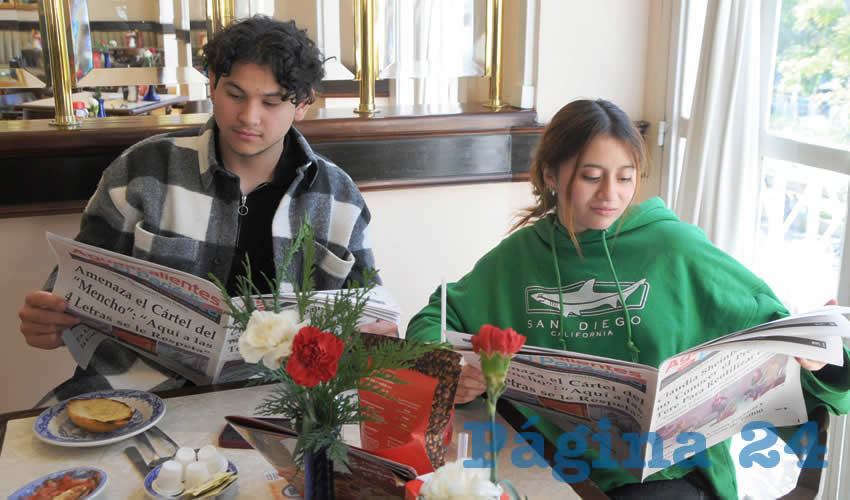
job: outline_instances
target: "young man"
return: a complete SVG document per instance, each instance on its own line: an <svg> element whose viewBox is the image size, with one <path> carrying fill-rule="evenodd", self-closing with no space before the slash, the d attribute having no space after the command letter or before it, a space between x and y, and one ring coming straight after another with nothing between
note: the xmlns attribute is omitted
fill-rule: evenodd
<svg viewBox="0 0 850 500"><path fill-rule="evenodd" d="M106 169L96 191L84 212L77 240L205 277L212 272L233 291L246 254L250 257L254 284L265 284L259 273L274 277L276 260L282 259L307 214L314 228L317 247L317 289L341 289L350 278L362 282L365 269L375 267L368 236L370 214L357 187L341 169L313 152L303 136L291 125L305 116L324 73L322 55L305 31L290 23L258 16L228 26L204 47L204 60L209 76L214 115L201 129L154 136L129 148ZM59 401L80 393L113 387L159 390L183 385L185 381L108 339L101 342L85 370L78 367L74 377L53 390ZM28 294L20 313L22 333L31 346L50 349L63 345L62 331L79 323L77 317L64 313L67 303L47 290ZM368 330L379 333L395 330L395 325L379 323ZM301 276L300 261L289 268L290 276ZM52 289L55 270L44 289Z"/></svg>

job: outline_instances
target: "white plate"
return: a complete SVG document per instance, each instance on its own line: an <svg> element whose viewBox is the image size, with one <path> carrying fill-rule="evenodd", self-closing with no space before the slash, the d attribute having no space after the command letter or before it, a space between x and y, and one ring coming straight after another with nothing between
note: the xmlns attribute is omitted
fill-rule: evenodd
<svg viewBox="0 0 850 500"><path fill-rule="evenodd" d="M157 423L165 414L166 406L162 399L152 393L134 390L111 390L88 393L71 399L82 399L105 398L112 399L125 403L132 409L133 413L130 423L123 427L114 431L102 433L93 433L76 426L70 419L66 409L67 400L62 402L46 410L39 415L34 424L34 431L39 439L51 444L68 447L89 447L100 446L117 442L143 432Z"/></svg>
<svg viewBox="0 0 850 500"><path fill-rule="evenodd" d="M102 470L95 468L86 467L80 468L67 469L47 475L29 483L12 494L7 500L22 500L32 496L41 485L48 480L57 480L70 473L73 478L86 478L91 477L93 473L99 474L100 480L95 489L86 496L81 498L86 500L93 499L99 495L107 484L108 478L107 474Z"/></svg>
<svg viewBox="0 0 850 500"><path fill-rule="evenodd" d="M153 485L161 469L162 465L160 465L155 468L145 477L144 486L146 493L152 498L156 500L166 500L179 498L183 495L182 491L175 495L164 495L157 492ZM231 472L238 475L238 471L234 463L228 460L228 466L225 472ZM232 482L219 493L214 496L224 495L238 480L238 476L237 479ZM211 495L204 495L199 497L194 497L199 499L208 497Z"/></svg>

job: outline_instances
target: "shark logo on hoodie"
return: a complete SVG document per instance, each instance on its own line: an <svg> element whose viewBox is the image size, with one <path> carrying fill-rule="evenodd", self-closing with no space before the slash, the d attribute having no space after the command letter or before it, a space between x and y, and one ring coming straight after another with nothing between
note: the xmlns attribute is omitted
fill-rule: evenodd
<svg viewBox="0 0 850 500"><path fill-rule="evenodd" d="M548 313L562 311L565 318L572 316L581 317L600 315L623 309L615 282L599 282L594 278L589 280L568 285L562 288L560 295L557 288L548 288L532 286L526 288L526 309L528 313ZM646 278L633 282L620 282L623 298L630 311L644 308L649 289L649 284Z"/></svg>

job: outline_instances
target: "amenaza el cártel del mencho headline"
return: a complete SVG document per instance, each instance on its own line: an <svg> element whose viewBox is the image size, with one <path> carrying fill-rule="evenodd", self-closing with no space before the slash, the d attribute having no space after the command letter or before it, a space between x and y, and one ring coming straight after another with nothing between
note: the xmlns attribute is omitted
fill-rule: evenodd
<svg viewBox="0 0 850 500"><path fill-rule="evenodd" d="M220 299L215 296L210 297L206 290L200 289L196 283L190 283L164 271L154 271L129 266L124 263L110 261L99 255L93 255L79 249L74 249L70 257L80 262L109 269L116 273L173 299L216 322L220 321L221 316ZM129 289L103 275L89 271L80 264L74 270L75 275L73 279L78 284L78 293L86 294L110 310L122 315L128 314L133 315L137 314L133 307L120 304L116 298L115 293L129 301L133 301L133 296ZM165 305L152 302L149 309L152 314L183 329L191 328L192 318L171 310ZM120 317L115 319L98 309L87 306L78 295L75 300L70 291L66 298L75 307L109 323L116 322L121 323ZM179 336L179 331L170 328L152 317L146 324L163 335ZM133 303L143 310L148 310L149 297L138 297ZM202 325L194 331L214 341L216 331L204 331ZM104 285L110 292L104 293L96 288L94 282ZM143 313L138 313L140 318L147 319Z"/></svg>
<svg viewBox="0 0 850 500"><path fill-rule="evenodd" d="M222 382L250 376L238 351L238 333L229 327L231 319L222 309L223 299L216 285L194 275L81 243L48 233L47 238L58 260L58 273L53 292L69 301L69 311L82 317L81 325L62 336L79 366L87 366L95 347L106 338L112 338L199 384Z"/></svg>

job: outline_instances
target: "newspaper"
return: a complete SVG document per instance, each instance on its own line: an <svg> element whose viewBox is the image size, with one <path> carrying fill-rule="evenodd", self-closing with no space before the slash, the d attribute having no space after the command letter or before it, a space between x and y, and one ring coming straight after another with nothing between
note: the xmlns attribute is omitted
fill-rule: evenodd
<svg viewBox="0 0 850 500"><path fill-rule="evenodd" d="M217 286L211 282L184 272L75 241L47 232L47 238L58 261L58 273L53 292L67 301L69 313L79 316L82 323L63 336L76 362L83 368L87 366L98 344L107 338L111 338L199 385L246 379L254 375L253 365L243 362L238 347L239 332L231 327L232 318L225 313L225 301ZM399 323L400 310L390 295L380 288L373 290L358 324L383 320ZM316 292L316 304L333 302L339 290ZM295 305L295 293L280 293L283 305ZM262 307L261 297L257 297L257 306Z"/></svg>
<svg viewBox="0 0 850 500"><path fill-rule="evenodd" d="M700 433L709 447L737 433L749 422L762 421L781 426L800 424L808 420L800 380L800 370L795 356L843 366L842 337L850 337L850 322L842 315L850 313L850 307L829 307L821 310L789 317L730 334L672 356L660 363L659 368L593 355L525 345L514 358L507 376L505 398L535 409L538 413L567 431L585 425L591 435L601 433L610 436L610 440L586 438L587 445L620 463L640 480L668 466L652 467L662 462L677 463L694 454L680 452L684 443L676 438L685 433ZM480 366L479 356L473 353L469 334L447 330L447 339L464 357L467 363ZM636 462L645 465L629 467Z"/></svg>

